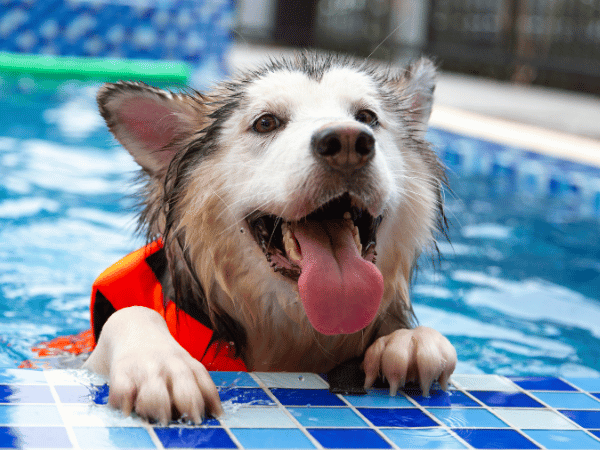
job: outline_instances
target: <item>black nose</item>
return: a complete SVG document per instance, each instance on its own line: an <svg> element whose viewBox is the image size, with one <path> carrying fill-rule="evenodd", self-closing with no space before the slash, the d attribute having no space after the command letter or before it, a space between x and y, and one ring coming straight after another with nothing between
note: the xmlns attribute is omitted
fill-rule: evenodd
<svg viewBox="0 0 600 450"><path fill-rule="evenodd" d="M312 150L317 158L324 161L332 168L339 171L347 173L351 173L363 167L375 155L375 139L373 135L370 131L352 124L338 124L326 126L316 131L312 138Z"/></svg>

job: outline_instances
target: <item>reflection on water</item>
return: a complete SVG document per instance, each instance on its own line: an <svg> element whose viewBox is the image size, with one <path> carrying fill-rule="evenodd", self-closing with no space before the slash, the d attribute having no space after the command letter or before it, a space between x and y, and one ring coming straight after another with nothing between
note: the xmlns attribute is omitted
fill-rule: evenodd
<svg viewBox="0 0 600 450"><path fill-rule="evenodd" d="M447 210L451 221L450 242L439 242L442 259L436 270L425 260L413 290L415 309L421 323L434 327L449 337L457 348L460 360L457 372L481 372L507 375L526 374L569 376L600 376L600 264L594 255L600 254L600 234L597 220L579 217L570 210L568 221L557 209L564 206L546 199L538 202L507 192L499 197L494 188L496 179L466 178L451 174L449 182L455 194L447 196Z"/></svg>
<svg viewBox="0 0 600 450"><path fill-rule="evenodd" d="M454 192L446 195L451 244L440 239L441 261L433 267L430 254L423 256L414 289L415 310L422 325L432 326L448 336L457 348L460 361L457 371L512 374L585 376L600 375L600 242L598 222L579 217L575 209L555 204L552 199L517 196L501 174L469 177L450 171L450 186ZM132 176L137 167L127 153L116 145L95 113L94 94L96 86L64 85L56 95L29 96L15 92L0 96L0 111L12 121L0 121L0 366L14 367L31 356L30 346L58 335L79 332L89 326L89 294L92 281L104 268L143 243L134 236L135 218L131 211ZM293 385L305 382L296 376Z"/></svg>

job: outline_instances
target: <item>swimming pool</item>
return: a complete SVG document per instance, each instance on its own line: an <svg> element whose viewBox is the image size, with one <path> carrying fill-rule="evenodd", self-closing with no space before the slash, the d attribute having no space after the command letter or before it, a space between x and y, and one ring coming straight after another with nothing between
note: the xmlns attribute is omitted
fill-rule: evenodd
<svg viewBox="0 0 600 450"><path fill-rule="evenodd" d="M569 163L434 128L429 135L449 169L450 191L446 192L447 211L450 222L450 243L440 240L441 260L429 253L423 257L413 290L415 309L420 322L444 333L456 347L460 361L457 373L493 373L508 375L600 376L600 232L600 169ZM137 167L127 153L115 144L96 111L94 95L98 85L67 81L55 91L38 90L34 81L26 78L5 83L0 90L0 209L0 367L14 367L31 356L30 346L56 336L78 332L89 327L89 293L92 282L103 269L143 243L134 233L135 217L128 209L133 203L131 182Z"/></svg>

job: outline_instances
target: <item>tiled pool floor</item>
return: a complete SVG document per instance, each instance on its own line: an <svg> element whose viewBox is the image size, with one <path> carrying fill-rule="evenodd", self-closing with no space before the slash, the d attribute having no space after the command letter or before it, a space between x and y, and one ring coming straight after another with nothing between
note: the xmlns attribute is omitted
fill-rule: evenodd
<svg viewBox="0 0 600 450"><path fill-rule="evenodd" d="M434 390L430 398L423 398L418 390L407 389L393 398L384 390L372 390L362 397L330 394L325 379L313 374L211 372L212 376L219 389L226 415L219 419L207 419L200 427L174 423L168 427L148 423L136 417L125 418L106 405L108 387L100 380L80 371L0 369L0 448L292 448L396 448L419 449L497 448L600 449L600 378L561 379L532 377L512 378L490 375L455 375L449 392Z"/></svg>

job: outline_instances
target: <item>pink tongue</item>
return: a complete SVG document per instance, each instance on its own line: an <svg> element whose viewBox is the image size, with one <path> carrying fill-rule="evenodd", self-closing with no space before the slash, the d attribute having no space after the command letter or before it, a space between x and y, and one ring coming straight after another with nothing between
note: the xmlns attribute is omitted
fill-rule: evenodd
<svg viewBox="0 0 600 450"><path fill-rule="evenodd" d="M375 317L383 295L383 276L374 264L363 259L359 253L349 228L341 221L335 221L298 223L293 232L300 246L302 256L300 277L298 283L300 296L309 320L313 327L322 334L328 335L353 333L366 327Z"/></svg>

